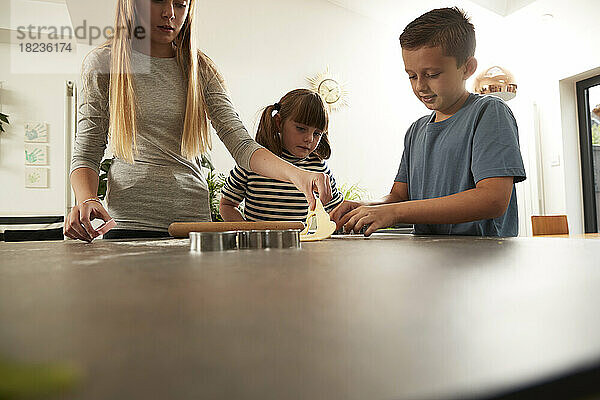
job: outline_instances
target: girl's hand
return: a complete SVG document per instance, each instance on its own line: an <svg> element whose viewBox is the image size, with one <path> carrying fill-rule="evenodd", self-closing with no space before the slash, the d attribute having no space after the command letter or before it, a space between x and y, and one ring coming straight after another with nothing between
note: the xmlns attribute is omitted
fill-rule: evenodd
<svg viewBox="0 0 600 400"><path fill-rule="evenodd" d="M332 198L332 192L329 177L324 173L313 172L300 169L298 169L300 172L290 180L306 197L309 204L309 208L312 212L316 206L316 200L313 192L317 192L321 201L325 206Z"/></svg>
<svg viewBox="0 0 600 400"><path fill-rule="evenodd" d="M245 220L238 207L240 203L235 203L221 196L219 207L219 211L224 221L226 222L245 221Z"/></svg>
<svg viewBox="0 0 600 400"><path fill-rule="evenodd" d="M70 238L90 242L100 235L91 225L91 220L98 218L108 222L111 218L100 202L92 201L86 203L75 206L71 211L65 220L64 235Z"/></svg>
<svg viewBox="0 0 600 400"><path fill-rule="evenodd" d="M403 206L399 203L394 204L388 204L372 206L361 206L349 212L341 218L337 226L343 226L344 232L360 232L364 225L368 225L368 228L364 234L365 236L369 236L378 229L392 226L401 219L398 212L398 207Z"/></svg>

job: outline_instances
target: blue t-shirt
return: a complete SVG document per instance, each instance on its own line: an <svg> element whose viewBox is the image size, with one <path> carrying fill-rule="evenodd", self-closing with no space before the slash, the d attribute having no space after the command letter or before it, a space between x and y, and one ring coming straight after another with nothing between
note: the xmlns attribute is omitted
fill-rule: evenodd
<svg viewBox="0 0 600 400"><path fill-rule="evenodd" d="M463 106L456 114L441 122L435 122L435 112L418 120L411 125L405 137L403 155L395 181L407 183L409 200L421 200L447 196L475 188L478 181L493 177L513 176L515 184L524 180L526 176L519 146L517 123L511 111L504 101L496 97L470 94ZM516 193L514 185L509 205L505 214L497 218L457 224L415 224L415 234L438 234L496 236L503 237L518 236L518 214Z"/></svg>

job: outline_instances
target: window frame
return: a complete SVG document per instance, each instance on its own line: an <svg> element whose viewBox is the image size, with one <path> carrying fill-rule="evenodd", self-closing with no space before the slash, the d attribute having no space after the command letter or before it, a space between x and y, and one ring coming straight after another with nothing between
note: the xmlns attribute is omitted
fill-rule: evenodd
<svg viewBox="0 0 600 400"><path fill-rule="evenodd" d="M593 87L600 85L600 75L599 75L580 81L576 82L576 91L578 120L581 161L581 175L583 192L584 218L584 227L585 233L594 233L598 232L597 212L598 212L595 196L593 158L592 135L589 95L588 90Z"/></svg>

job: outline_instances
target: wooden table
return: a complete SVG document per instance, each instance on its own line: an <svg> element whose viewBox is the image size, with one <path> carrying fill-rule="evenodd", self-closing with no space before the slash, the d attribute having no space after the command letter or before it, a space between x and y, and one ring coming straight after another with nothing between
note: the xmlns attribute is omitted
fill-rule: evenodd
<svg viewBox="0 0 600 400"><path fill-rule="evenodd" d="M194 254L188 251L188 240L70 242L0 243L0 354L22 362L74 361L86 374L80 388L64 398L103 399L167 399L185 398L262 399L374 399L489 398L584 369L600 366L600 241L545 238L498 239L426 237L376 234L371 238L341 236L321 242L303 244L303 249Z"/></svg>

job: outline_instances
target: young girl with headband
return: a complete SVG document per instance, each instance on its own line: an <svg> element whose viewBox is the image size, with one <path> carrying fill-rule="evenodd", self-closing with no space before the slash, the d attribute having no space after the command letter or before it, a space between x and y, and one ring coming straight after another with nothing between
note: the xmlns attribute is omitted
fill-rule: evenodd
<svg viewBox="0 0 600 400"><path fill-rule="evenodd" d="M344 201L343 196L338 190L334 179L325 161L332 154L328 136L328 115L325 104L318 93L305 89L297 89L288 93L278 102L265 108L262 113L256 136L256 141L284 160L300 168L318 173L326 173L331 183L332 199L323 201L325 210L329 212ZM222 190L222 197L220 203L220 213L225 221L305 221L308 210L308 204L303 194L291 184L250 171L237 165L231 172ZM237 207L244 201L244 217Z"/></svg>
<svg viewBox="0 0 600 400"><path fill-rule="evenodd" d="M118 0L115 28L115 36L87 56L83 63L82 86L79 97L77 132L71 168L71 182L77 202L65 220L65 236L90 242L99 235L89 222L95 218L117 221L117 228L103 237L111 238L168 236L167 227L174 221L210 221L209 195L198 157L211 149L209 122L241 168L269 177L290 183L304 194L313 208L315 204L314 190L324 198L331 199L331 188L327 174L320 172L303 170L277 157L254 141L248 134L232 104L221 76L210 59L197 48L195 28L197 0ZM115 156L108 175L107 211L97 197L99 166L109 139Z"/></svg>

